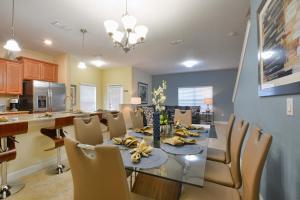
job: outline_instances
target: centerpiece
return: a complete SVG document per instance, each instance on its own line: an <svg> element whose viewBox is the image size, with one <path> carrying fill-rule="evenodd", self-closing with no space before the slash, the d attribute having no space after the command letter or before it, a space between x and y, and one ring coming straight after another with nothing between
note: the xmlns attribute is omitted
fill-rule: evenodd
<svg viewBox="0 0 300 200"><path fill-rule="evenodd" d="M160 140L161 126L162 124L162 129L165 131L164 129L166 129L168 121L168 118L165 112L165 104L164 106L166 99L165 92L167 88L167 83L164 79L162 82L162 85L157 88L158 89L153 89L153 95L152 102L155 107L155 111L153 115L153 131L154 141L158 141Z"/></svg>

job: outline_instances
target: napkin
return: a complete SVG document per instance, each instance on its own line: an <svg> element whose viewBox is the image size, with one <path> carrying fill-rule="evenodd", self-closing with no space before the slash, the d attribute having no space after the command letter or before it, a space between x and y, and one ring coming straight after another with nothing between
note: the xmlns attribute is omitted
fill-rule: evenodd
<svg viewBox="0 0 300 200"><path fill-rule="evenodd" d="M132 136L127 136L129 137L122 138L116 137L112 138L113 143L117 145L123 145L129 148L134 148L138 146L139 142L136 138Z"/></svg>
<svg viewBox="0 0 300 200"><path fill-rule="evenodd" d="M181 146L185 144L196 144L197 141L194 139L185 139L181 137L177 136L173 136L175 137L165 139L164 138L163 143L169 144L175 146Z"/></svg>
<svg viewBox="0 0 300 200"><path fill-rule="evenodd" d="M151 154L153 147L149 146L143 139L142 142L138 144L138 146L129 152L133 155L131 155L131 160L133 163L137 163L140 162L141 158L143 157L147 157Z"/></svg>

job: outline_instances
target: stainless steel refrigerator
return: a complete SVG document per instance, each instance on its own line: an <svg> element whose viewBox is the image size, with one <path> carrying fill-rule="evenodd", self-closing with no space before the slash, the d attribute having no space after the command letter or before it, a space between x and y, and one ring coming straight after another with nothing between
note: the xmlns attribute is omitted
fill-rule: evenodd
<svg viewBox="0 0 300 200"><path fill-rule="evenodd" d="M24 110L32 112L56 112L65 111L65 103L66 91L65 84L61 83L56 83L41 81L32 80L28 81L23 81L23 95L20 96L19 110Z"/></svg>

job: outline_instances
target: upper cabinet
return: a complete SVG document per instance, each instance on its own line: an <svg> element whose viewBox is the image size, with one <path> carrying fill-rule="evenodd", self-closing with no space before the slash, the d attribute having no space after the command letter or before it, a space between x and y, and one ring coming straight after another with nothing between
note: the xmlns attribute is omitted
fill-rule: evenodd
<svg viewBox="0 0 300 200"><path fill-rule="evenodd" d="M23 78L26 80L40 80L44 81L57 82L58 70L58 65L41 61L36 60L28 58L22 57L20 57L19 60L21 60L24 65L24 71Z"/></svg>
<svg viewBox="0 0 300 200"><path fill-rule="evenodd" d="M41 76L41 62L35 61L36 60L25 59L21 59L23 60L24 72L24 76L23 78L27 80L40 80Z"/></svg>
<svg viewBox="0 0 300 200"><path fill-rule="evenodd" d="M11 61L9 61L4 59L0 59L0 93L5 94L12 94L17 95L22 94L22 89L23 71L23 67L22 63Z"/></svg>
<svg viewBox="0 0 300 200"><path fill-rule="evenodd" d="M2 94L6 93L6 61L2 60L0 60L0 94Z"/></svg>
<svg viewBox="0 0 300 200"><path fill-rule="evenodd" d="M49 81L52 82L56 82L57 80L57 70L58 72L57 67L58 69L57 65L54 64L44 63L41 66L41 80Z"/></svg>
<svg viewBox="0 0 300 200"><path fill-rule="evenodd" d="M22 65L21 63L11 62L7 62L7 73L6 80L7 78L6 85L6 93L9 94L22 94L22 80L23 74Z"/></svg>

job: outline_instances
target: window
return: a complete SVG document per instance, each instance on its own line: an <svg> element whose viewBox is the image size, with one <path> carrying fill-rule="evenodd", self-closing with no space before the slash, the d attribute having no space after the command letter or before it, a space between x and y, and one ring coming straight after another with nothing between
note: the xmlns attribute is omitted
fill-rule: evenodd
<svg viewBox="0 0 300 200"><path fill-rule="evenodd" d="M85 112L92 112L96 111L96 86L92 85L84 84L80 84L80 109Z"/></svg>
<svg viewBox="0 0 300 200"><path fill-rule="evenodd" d="M179 106L201 106L201 108L205 108L208 106L204 103L204 99L207 98L213 98L213 88L212 86L208 86L206 87L190 87L178 88L178 102ZM212 108L212 105L209 107Z"/></svg>
<svg viewBox="0 0 300 200"><path fill-rule="evenodd" d="M123 87L120 85L110 85L109 87L108 85L107 92L108 96L107 101L107 109L110 110L115 110L119 111L120 109L120 104L124 103L123 102Z"/></svg>

